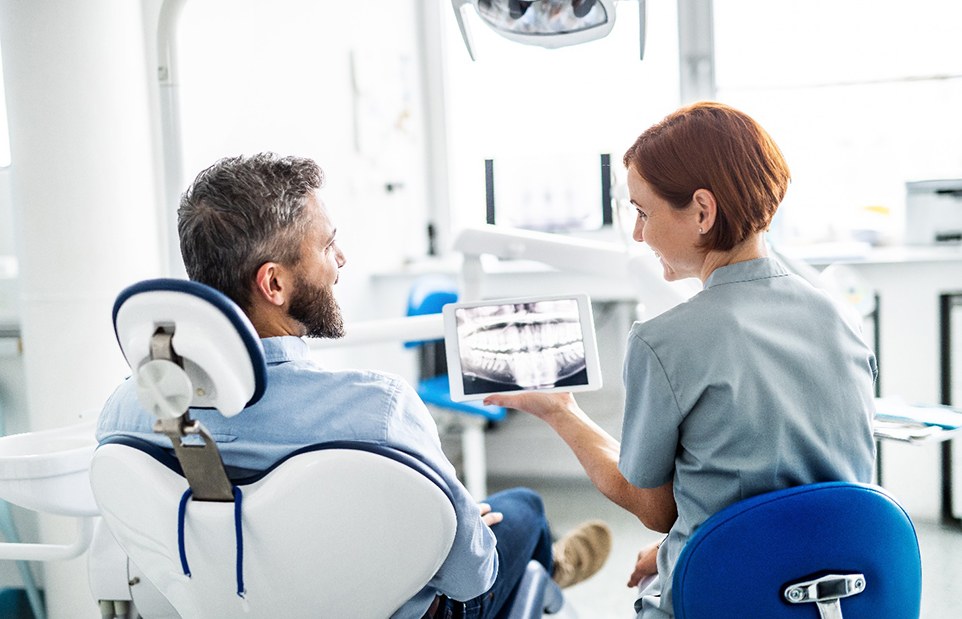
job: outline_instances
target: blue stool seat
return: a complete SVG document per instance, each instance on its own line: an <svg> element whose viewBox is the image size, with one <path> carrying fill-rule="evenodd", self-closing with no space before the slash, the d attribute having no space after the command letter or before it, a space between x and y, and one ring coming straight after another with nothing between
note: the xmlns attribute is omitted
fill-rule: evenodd
<svg viewBox="0 0 962 619"><path fill-rule="evenodd" d="M443 375L420 380L417 387L417 393L425 403L459 412L483 417L490 421L502 421L506 416L506 409L500 406L486 405L474 401L456 402L451 399L447 375Z"/></svg>

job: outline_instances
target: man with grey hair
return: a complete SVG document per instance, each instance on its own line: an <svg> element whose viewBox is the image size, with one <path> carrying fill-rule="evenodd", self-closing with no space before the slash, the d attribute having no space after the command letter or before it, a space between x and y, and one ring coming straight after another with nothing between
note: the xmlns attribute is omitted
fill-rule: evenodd
<svg viewBox="0 0 962 619"><path fill-rule="evenodd" d="M365 370L326 370L312 361L304 337L338 338L345 332L333 290L346 259L335 239L336 228L318 193L324 182L323 171L310 159L264 153L223 159L201 172L182 197L177 219L182 253L189 277L223 292L243 309L261 338L268 367L267 391L259 401L235 417L226 418L213 411L190 411L216 437L225 464L233 471L247 473L264 470L294 450L313 444L338 440L368 441L400 449L427 463L442 476L452 491L457 518L456 541L438 572L426 586L394 613L393 618L452 617L496 617L511 601L528 560L537 559L564 586L583 580L601 568L610 548L610 534L604 523L590 521L553 544L540 497L531 490L513 487L477 504L458 480L454 469L442 451L435 423L412 387L395 375ZM166 438L152 432L152 416L137 403L135 384L128 379L108 400L99 420L98 440L114 434L133 435L166 447Z"/></svg>

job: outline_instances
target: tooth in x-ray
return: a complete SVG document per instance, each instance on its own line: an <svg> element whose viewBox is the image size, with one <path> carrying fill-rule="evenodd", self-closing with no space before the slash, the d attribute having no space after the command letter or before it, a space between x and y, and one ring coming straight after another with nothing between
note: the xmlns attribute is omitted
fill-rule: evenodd
<svg viewBox="0 0 962 619"><path fill-rule="evenodd" d="M472 308L459 316L462 346L460 352L464 374L494 382L517 385L523 388L548 387L585 369L586 365L584 346L578 315L577 302L572 299L518 304L509 304Z"/></svg>

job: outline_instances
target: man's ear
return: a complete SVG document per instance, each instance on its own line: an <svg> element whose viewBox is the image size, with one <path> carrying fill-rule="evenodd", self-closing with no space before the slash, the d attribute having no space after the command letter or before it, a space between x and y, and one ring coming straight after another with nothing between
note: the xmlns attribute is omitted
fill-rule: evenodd
<svg viewBox="0 0 962 619"><path fill-rule="evenodd" d="M699 231L704 234L710 230L714 224L717 214L717 203L712 191L703 188L695 190L692 199L697 212Z"/></svg>
<svg viewBox="0 0 962 619"><path fill-rule="evenodd" d="M274 262L266 262L259 267L256 274L253 289L254 297L275 306L282 306L286 302L291 289L288 281L289 273L283 266Z"/></svg>

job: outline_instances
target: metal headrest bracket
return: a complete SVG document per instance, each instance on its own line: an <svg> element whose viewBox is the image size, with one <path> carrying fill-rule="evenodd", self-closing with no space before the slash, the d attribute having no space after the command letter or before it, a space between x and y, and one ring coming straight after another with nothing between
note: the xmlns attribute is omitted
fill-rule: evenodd
<svg viewBox="0 0 962 619"><path fill-rule="evenodd" d="M783 594L787 601L794 604L815 602L817 606L821 619L843 619L841 608L840 599L861 593L865 589L866 583L864 574L829 574L816 579L804 581L788 585L785 589Z"/></svg>
<svg viewBox="0 0 962 619"><path fill-rule="evenodd" d="M183 359L174 351L172 343L174 326L160 326L153 335L150 344L150 360L137 369L138 397L142 405L158 418L154 425L154 431L169 436L195 500L233 502L234 498L232 486L228 478L216 443L204 426L189 416L189 406L193 396L193 384L183 368ZM200 436L201 442L185 443L183 439L191 435Z"/></svg>

